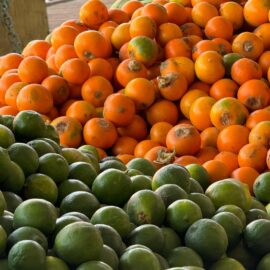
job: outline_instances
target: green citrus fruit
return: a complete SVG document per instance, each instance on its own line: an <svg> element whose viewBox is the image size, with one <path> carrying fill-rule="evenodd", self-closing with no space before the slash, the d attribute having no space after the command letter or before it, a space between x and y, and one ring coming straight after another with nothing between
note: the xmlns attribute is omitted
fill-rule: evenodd
<svg viewBox="0 0 270 270"><path fill-rule="evenodd" d="M202 187L204 190L208 187L210 183L210 179L209 175L207 171L202 165L198 164L190 164L184 167L189 171L190 177L194 179L199 182Z"/></svg>
<svg viewBox="0 0 270 270"><path fill-rule="evenodd" d="M126 165L128 169L136 169L140 171L145 175L152 176L155 174L156 170L156 169L152 163L150 161L143 158L135 158L131 160Z"/></svg>
<svg viewBox="0 0 270 270"><path fill-rule="evenodd" d="M0 224L0 255L3 255L6 249L7 241L7 234L3 227Z"/></svg>
<svg viewBox="0 0 270 270"><path fill-rule="evenodd" d="M151 182L152 178L150 176L142 175L135 175L130 177L131 181L132 191L132 193L134 193L140 190L147 189L151 190L152 189Z"/></svg>
<svg viewBox="0 0 270 270"><path fill-rule="evenodd" d="M170 267L192 266L204 267L203 266L203 262L201 258L195 251L188 247L176 247L178 248L174 248L168 255L167 258L168 264L169 262Z"/></svg>
<svg viewBox="0 0 270 270"><path fill-rule="evenodd" d="M83 221L83 220L78 217L73 216L69 215L71 216L66 215L68 216L63 216L59 217L56 221L56 226L54 232L54 239L55 237L60 230L61 230L66 226L73 223Z"/></svg>
<svg viewBox="0 0 270 270"><path fill-rule="evenodd" d="M61 215L66 214L64 213L76 211L84 214L89 218L91 218L93 214L100 206L99 202L96 197L92 194L88 192L84 191L77 191L71 193L65 197L62 201L60 205L60 211Z"/></svg>
<svg viewBox="0 0 270 270"><path fill-rule="evenodd" d="M0 262L0 269L3 270L9 270L8 265L8 260L6 259L1 259Z"/></svg>
<svg viewBox="0 0 270 270"><path fill-rule="evenodd" d="M12 192L10 192L4 191L3 193L6 203L6 209L11 212L13 213L18 206L19 204L23 202L22 198L16 194ZM0 200L1 202L1 198Z"/></svg>
<svg viewBox="0 0 270 270"><path fill-rule="evenodd" d="M87 157L88 156L77 149L73 148L63 148L62 150L62 154L65 159L67 160L68 164L72 164L72 163L81 161L90 163L90 159Z"/></svg>
<svg viewBox="0 0 270 270"><path fill-rule="evenodd" d="M46 260L46 254L44 250L37 242L30 240L24 240L15 244L11 249L8 255L8 265L10 270L19 270L17 269L24 270L45 270Z"/></svg>
<svg viewBox="0 0 270 270"><path fill-rule="evenodd" d="M143 175L144 174L140 171L136 169L127 169L127 173L130 177L139 175ZM147 176L150 177L152 180L151 176Z"/></svg>
<svg viewBox="0 0 270 270"><path fill-rule="evenodd" d="M13 131L13 123L15 116L11 115L0 115L0 124L4 125L5 126L11 130Z"/></svg>
<svg viewBox="0 0 270 270"><path fill-rule="evenodd" d="M131 232L132 228L129 218L126 212L122 209L116 206L105 206L100 208L92 215L91 220L90 220L92 224L105 224L110 226L114 228L120 235L123 239L125 237Z"/></svg>
<svg viewBox="0 0 270 270"><path fill-rule="evenodd" d="M44 199L54 204L56 203L58 195L58 189L55 183L52 178L47 175L39 173L37 174L33 174L27 177L24 187L23 192L26 199L37 198Z"/></svg>
<svg viewBox="0 0 270 270"><path fill-rule="evenodd" d="M94 155L98 161L99 159L100 161L100 157L98 152L96 148L97 147L95 147L91 145L83 145L79 147L78 150L88 152L94 154Z"/></svg>
<svg viewBox="0 0 270 270"><path fill-rule="evenodd" d="M39 160L37 152L30 146L26 144L22 143L14 143L8 148L8 152L11 160L18 164L21 168L26 176L27 176L36 172L38 168L39 164Z"/></svg>
<svg viewBox="0 0 270 270"><path fill-rule="evenodd" d="M45 128L43 135L43 137L48 138L54 141L59 144L60 142L59 134L58 133L56 129L51 125L46 125Z"/></svg>
<svg viewBox="0 0 270 270"><path fill-rule="evenodd" d="M237 53L228 53L223 56L223 61L225 68L225 72L227 77L231 77L231 69L233 64L238 60L244 57L241 54Z"/></svg>
<svg viewBox="0 0 270 270"><path fill-rule="evenodd" d="M185 236L185 240L186 246L191 248L197 252L201 256L203 260L210 261L214 261L219 259L223 256L227 249L228 245L228 240L226 232L223 227L216 222L212 220L208 219L200 219L191 225L188 229Z"/></svg>
<svg viewBox="0 0 270 270"><path fill-rule="evenodd" d="M33 227L25 226L26 227L22 227L15 230L9 235L7 241L7 245L8 249L10 249L17 243L23 240L31 240L36 242L42 246L46 252L48 248L48 242L46 236L39 230Z"/></svg>
<svg viewBox="0 0 270 270"><path fill-rule="evenodd" d="M99 258L102 250L103 244L102 238L98 230L92 224L85 222L78 222L67 225L63 228L56 236L54 244L54 248L58 256L66 262L70 264L77 265L91 260L95 260Z"/></svg>
<svg viewBox="0 0 270 270"><path fill-rule="evenodd" d="M0 148L0 183L4 181L8 176L10 172L6 169L9 165L11 161L7 150L1 147Z"/></svg>
<svg viewBox="0 0 270 270"><path fill-rule="evenodd" d="M204 191L202 187L198 181L192 178L190 178L190 193L199 193L204 194Z"/></svg>
<svg viewBox="0 0 270 270"><path fill-rule="evenodd" d="M162 199L159 195L154 192L150 190L140 190L132 195L129 200L127 204L127 213L130 219L130 221L137 225L148 224L153 224L159 226L163 223L165 216L165 207L164 203Z"/></svg>
<svg viewBox="0 0 270 270"><path fill-rule="evenodd" d="M107 264L101 261L91 261L84 263L80 265L80 266L75 269L77 270L113 270L113 268Z"/></svg>
<svg viewBox="0 0 270 270"><path fill-rule="evenodd" d="M100 172L102 172L112 168L122 171L126 171L127 169L127 168L123 162L115 160L106 160L108 161L103 161L105 162L100 163Z"/></svg>
<svg viewBox="0 0 270 270"><path fill-rule="evenodd" d="M210 268L210 270L228 270L226 269L235 270L246 270L242 264L236 260L235 259L226 257L227 258L223 258L214 263Z"/></svg>
<svg viewBox="0 0 270 270"><path fill-rule="evenodd" d="M55 153L60 154L62 154L62 150L59 144L58 144L54 141L52 139L46 138L39 138L39 139L44 141L50 144L53 148L55 152Z"/></svg>
<svg viewBox="0 0 270 270"><path fill-rule="evenodd" d="M39 167L38 169L39 173L45 174L49 176L58 184L67 179L69 172L69 167L67 162L64 157L59 154L53 153L48 153L39 158Z"/></svg>
<svg viewBox="0 0 270 270"><path fill-rule="evenodd" d="M155 190L159 187L165 184L175 184L179 186L187 192L191 191L190 190L190 176L188 170L184 167L181 166L177 164L170 164L161 168L154 174L152 182L152 189Z"/></svg>
<svg viewBox="0 0 270 270"><path fill-rule="evenodd" d="M250 209L246 212L247 224L248 224L253 221L259 219L265 219L270 220L270 218L269 214L264 211L260 209Z"/></svg>
<svg viewBox="0 0 270 270"><path fill-rule="evenodd" d="M16 209L14 213L14 228L17 228L27 226L33 227L38 229L46 235L48 235L53 232L55 227L57 218L56 211L55 207L49 202L43 199L28 199L21 203Z"/></svg>
<svg viewBox="0 0 270 270"><path fill-rule="evenodd" d="M102 249L100 257L100 261L101 261L107 264L112 267L113 270L118 270L119 263L119 259L115 251L110 247L106 245L103 245L103 249Z"/></svg>
<svg viewBox="0 0 270 270"><path fill-rule="evenodd" d="M14 143L15 143L15 139L14 135L10 129L5 126L1 124L0 125L0 146L4 148L7 148Z"/></svg>
<svg viewBox="0 0 270 270"><path fill-rule="evenodd" d="M181 240L179 236L172 228L168 227L161 227L161 229L163 233L164 239L164 243L162 253L163 256L167 257L167 256L170 252L172 250L177 247L181 246Z"/></svg>
<svg viewBox="0 0 270 270"><path fill-rule="evenodd" d="M44 269L49 270L69 270L69 268L66 263L62 260L56 257L51 256L47 256L46 259L46 268Z"/></svg>
<svg viewBox="0 0 270 270"><path fill-rule="evenodd" d="M90 222L90 220L85 214L78 212L74 211L72 212L68 212L61 216L72 216L77 217L83 221L88 222Z"/></svg>
<svg viewBox="0 0 270 270"><path fill-rule="evenodd" d="M27 144L34 148L40 158L42 156L45 154L50 153L55 153L55 151L53 147L47 142L41 139L34 139L36 140L29 141Z"/></svg>
<svg viewBox="0 0 270 270"><path fill-rule="evenodd" d="M257 266L256 270L266 270L270 269L270 253L266 254L266 255L262 257Z"/></svg>
<svg viewBox="0 0 270 270"><path fill-rule="evenodd" d="M256 179L253 185L254 194L258 200L263 202L268 203L270 202L270 196L269 192L270 186L270 172L266 172L261 174L260 174Z"/></svg>
<svg viewBox="0 0 270 270"><path fill-rule="evenodd" d="M13 226L14 217L13 219L13 214L5 210L2 216L0 216L0 225L2 226L8 236L14 229Z"/></svg>
<svg viewBox="0 0 270 270"><path fill-rule="evenodd" d="M167 208L166 221L169 226L174 229L177 233L182 234L184 234L186 231L193 223L202 218L202 213L200 208L197 204L190 200L186 199L182 199L174 202Z"/></svg>
<svg viewBox="0 0 270 270"><path fill-rule="evenodd" d="M266 208L263 203L259 201L259 200L252 196L251 206L250 209L259 209L265 212L267 212L266 209Z"/></svg>

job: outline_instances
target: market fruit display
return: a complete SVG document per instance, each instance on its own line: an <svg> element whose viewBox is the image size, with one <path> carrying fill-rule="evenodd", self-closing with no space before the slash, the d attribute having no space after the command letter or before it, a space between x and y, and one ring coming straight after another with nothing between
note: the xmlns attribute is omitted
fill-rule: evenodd
<svg viewBox="0 0 270 270"><path fill-rule="evenodd" d="M0 269L22 270L27 269L125 270L140 269L247 269L260 270L269 269L270 162L269 138L270 134L270 21L270 6L267 0L228 1L224 0L191 0L117 1L109 8L100 0L90 0L83 3L77 18L63 22L43 40L33 40L19 53L9 53L0 57L0 191ZM36 258L35 263L29 253Z"/></svg>

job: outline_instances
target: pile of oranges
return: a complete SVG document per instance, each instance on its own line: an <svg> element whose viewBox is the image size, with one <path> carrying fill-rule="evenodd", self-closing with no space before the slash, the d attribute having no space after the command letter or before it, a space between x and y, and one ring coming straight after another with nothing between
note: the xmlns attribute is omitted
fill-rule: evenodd
<svg viewBox="0 0 270 270"><path fill-rule="evenodd" d="M49 122L56 128L60 135L61 144L70 147L78 147L82 144L90 144L98 148L101 156L114 155L126 163L134 157L143 157L152 161L158 167L173 162L183 165L194 163L202 164L207 169L212 182L232 176L249 184L251 190L255 178L270 167L270 91L269 87L270 77L270 4L269 0L228 1L224 0L156 0L145 5L136 0L129 1L119 8L107 8L105 4L98 0L89 0L80 9L79 20L75 19L67 21L52 31L45 40L35 40L26 45L21 54L11 53L0 57L0 114L9 114L14 115L23 110L33 110L42 114L45 121Z"/></svg>

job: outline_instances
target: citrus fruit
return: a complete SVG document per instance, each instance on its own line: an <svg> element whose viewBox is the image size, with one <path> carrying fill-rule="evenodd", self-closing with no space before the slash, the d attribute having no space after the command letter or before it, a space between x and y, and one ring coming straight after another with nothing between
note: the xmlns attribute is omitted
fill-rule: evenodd
<svg viewBox="0 0 270 270"><path fill-rule="evenodd" d="M256 179L253 185L253 187L254 193L257 199L263 202L268 203L270 202L270 196L269 192L270 186L270 172L267 172L260 174Z"/></svg>
<svg viewBox="0 0 270 270"><path fill-rule="evenodd" d="M49 270L69 270L69 268L66 263L62 260L56 257L51 256L47 256L46 259L46 268L44 269Z"/></svg>
<svg viewBox="0 0 270 270"><path fill-rule="evenodd" d="M91 187L93 182L97 175L97 173L94 167L90 163L84 162L76 162L69 165L69 173L68 177L72 179L76 179L81 181L85 183L88 187Z"/></svg>
<svg viewBox="0 0 270 270"><path fill-rule="evenodd" d="M161 252L164 244L164 236L161 229L155 225L151 224L145 224L137 227L128 235L126 242L129 245L137 244L141 244L148 247L153 251L158 253Z"/></svg>
<svg viewBox="0 0 270 270"><path fill-rule="evenodd" d="M8 237L10 233L14 230L13 226L13 222L14 218L13 219L13 214L5 210L2 216L0 216L0 224L3 228L5 231L7 235Z"/></svg>
<svg viewBox="0 0 270 270"><path fill-rule="evenodd" d="M10 163L11 161L7 150L1 147L0 148L0 183L4 181L7 177L9 173L8 169L7 171L6 169Z"/></svg>
<svg viewBox="0 0 270 270"><path fill-rule="evenodd" d="M263 203L259 201L259 200L252 196L252 200L250 209L259 209L265 212L266 212L266 208Z"/></svg>
<svg viewBox="0 0 270 270"><path fill-rule="evenodd" d="M86 162L90 162L90 161L87 155L84 153L75 148L62 148L62 153L63 157L67 160L68 164L71 164L75 162L82 161Z"/></svg>
<svg viewBox="0 0 270 270"><path fill-rule="evenodd" d="M129 176L123 172L119 170L112 168L102 172L97 176L92 185L92 191L93 193L101 203L119 206L124 204L129 198L132 192L132 183Z"/></svg>
<svg viewBox="0 0 270 270"><path fill-rule="evenodd" d="M210 182L210 178L207 171L202 165L198 164L190 164L186 166L185 166L189 173L191 178L192 178L198 181L204 190L209 186Z"/></svg>
<svg viewBox="0 0 270 270"><path fill-rule="evenodd" d="M27 177L24 187L23 192L26 199L37 198L44 199L54 204L56 203L58 195L58 189L53 179L48 176L47 175L38 173L39 174L33 174Z"/></svg>
<svg viewBox="0 0 270 270"><path fill-rule="evenodd" d="M215 182L208 187L205 193L211 199L217 209L221 206L228 204L232 204L238 206L244 210L245 211L249 209L250 208L251 200L251 196L248 190L248 187L243 184L239 181L234 179L226 179L219 181Z"/></svg>
<svg viewBox="0 0 270 270"><path fill-rule="evenodd" d="M15 117L13 123L13 129L16 136L22 139L27 140L35 139L41 137L43 137L43 135L45 128L45 124L40 114L34 111L26 110L18 113Z"/></svg>
<svg viewBox="0 0 270 270"><path fill-rule="evenodd" d="M27 142L27 144L34 148L40 158L42 156L45 154L50 153L55 153L55 151L53 147L47 142L43 140L39 139L37 139Z"/></svg>
<svg viewBox="0 0 270 270"><path fill-rule="evenodd" d="M8 260L6 259L1 259L0 262L0 269L3 270L9 270L8 265Z"/></svg>
<svg viewBox="0 0 270 270"><path fill-rule="evenodd" d="M179 236L172 228L168 227L161 227L162 233L163 231L164 239L164 243L162 253L166 258L169 253L170 253L170 251L177 247L181 246L181 240Z"/></svg>
<svg viewBox="0 0 270 270"><path fill-rule="evenodd" d="M228 53L223 56L223 61L224 63L226 76L230 77L231 75L231 69L233 64L238 60L244 57L241 54L237 53Z"/></svg>
<svg viewBox="0 0 270 270"><path fill-rule="evenodd" d="M167 257L167 260L170 266L171 267L190 266L194 266L203 267L203 262L201 258L195 251L188 247L177 247L172 250Z"/></svg>
<svg viewBox="0 0 270 270"><path fill-rule="evenodd" d="M127 169L127 173L130 177L139 175L143 175L144 174L140 171L136 169ZM148 177L152 179L151 176L148 176Z"/></svg>
<svg viewBox="0 0 270 270"><path fill-rule="evenodd" d="M14 245L11 249L8 255L8 266L10 270L37 270L37 269L41 270L45 270L46 268L45 269L46 254L44 250L37 242L30 240L22 240Z"/></svg>
<svg viewBox="0 0 270 270"><path fill-rule="evenodd" d="M39 230L33 227L25 226L26 227L22 227L15 230L8 236L7 243L7 248L10 249L17 243L23 240L31 240L36 242L42 246L45 251L46 252L48 248L48 242L46 236Z"/></svg>
<svg viewBox="0 0 270 270"><path fill-rule="evenodd" d="M39 138L39 139L44 141L50 144L53 148L55 152L55 153L60 154L62 153L62 150L59 144L52 140L53 139L47 138Z"/></svg>
<svg viewBox="0 0 270 270"><path fill-rule="evenodd" d="M78 217L77 217L70 215L66 215L68 216L63 216L59 217L56 221L56 226L54 231L53 234L54 237L52 238L56 238L55 237L59 231L65 227L66 226L73 223L83 221L85 220L83 220Z"/></svg>
<svg viewBox="0 0 270 270"><path fill-rule="evenodd" d="M265 270L269 269L270 265L270 253L266 254L266 255L262 257L257 266L256 270Z"/></svg>
<svg viewBox="0 0 270 270"><path fill-rule="evenodd" d="M174 229L177 233L182 234L188 229L190 225L194 223L196 221L202 218L202 213L200 208L197 204L190 200L186 199L182 199L176 201L169 205L168 209L167 207L166 220L167 224Z"/></svg>
<svg viewBox="0 0 270 270"><path fill-rule="evenodd" d="M2 193L4 196L6 204L6 209L11 212L13 213L18 206L23 201L21 197L16 194L12 192L3 191ZM1 205L1 192L0 194L0 205ZM1 210L1 207L0 208Z"/></svg>
<svg viewBox="0 0 270 270"><path fill-rule="evenodd" d="M79 212L74 211L72 212L68 212L61 216L64 216L62 217L66 216L70 216L77 217L83 221L88 222L91 220L84 214Z"/></svg>
<svg viewBox="0 0 270 270"><path fill-rule="evenodd" d="M262 256L270 252L269 240L270 236L270 220L263 219L259 219L252 222L247 225L244 231L244 242L245 244L248 248L250 250L254 253L259 255Z"/></svg>
<svg viewBox="0 0 270 270"><path fill-rule="evenodd" d="M58 256L66 262L70 264L78 265L85 262L98 259L101 253L103 244L102 238L98 230L92 224L85 222L77 222L68 225L63 228L56 236L54 244L54 248Z"/></svg>
<svg viewBox="0 0 270 270"><path fill-rule="evenodd" d="M112 227L108 225L104 224L97 224L94 226L98 229L101 234L103 241L104 245L106 245L110 247L119 255L121 254L122 250L122 241L121 237L117 231Z"/></svg>
<svg viewBox="0 0 270 270"><path fill-rule="evenodd" d="M44 134L43 132L43 137L49 138L50 139L59 144L60 142L59 134L58 133L54 127L55 126L49 125L47 124L45 127Z"/></svg>
<svg viewBox="0 0 270 270"><path fill-rule="evenodd" d="M52 233L55 227L57 216L55 207L49 202L43 199L28 199L21 203L16 209L14 213L14 228L17 228L25 226L29 226L38 229L46 235Z"/></svg>
<svg viewBox="0 0 270 270"><path fill-rule="evenodd" d="M243 226L243 229L246 225L246 216L244 210L239 207L235 205L231 205L229 204L227 205L221 206L221 207L217 209L216 213L227 212L233 213L235 216L239 218Z"/></svg>
<svg viewBox="0 0 270 270"><path fill-rule="evenodd" d="M172 203L177 200L182 199L187 199L188 197L188 195L184 189L183 189L179 186L175 184L166 184L159 187L159 188L155 190L155 194L156 192L162 199L165 205L165 207L167 207Z"/></svg>
<svg viewBox="0 0 270 270"><path fill-rule="evenodd" d="M167 261L164 257L157 253L154 253L154 254L158 260L160 265L160 269L163 270L168 269L169 267L169 265Z"/></svg>
<svg viewBox="0 0 270 270"><path fill-rule="evenodd" d="M127 168L123 162L117 160L113 160L113 159L111 160L107 160L100 163L100 171L102 172L104 171L112 168L117 169L121 171L126 171L127 169Z"/></svg>
<svg viewBox="0 0 270 270"><path fill-rule="evenodd" d="M4 148L7 148L14 143L15 143L15 138L11 130L5 126L1 124L0 125L0 146Z"/></svg>
<svg viewBox="0 0 270 270"><path fill-rule="evenodd" d="M4 125L5 126L11 130L11 131L15 131L13 129L13 123L15 116L11 115L0 115L0 124Z"/></svg>
<svg viewBox="0 0 270 270"><path fill-rule="evenodd" d="M155 255L151 251L144 248L133 248L124 252L122 256L120 258L120 269L127 270L135 270L140 269L155 270L159 269L159 262Z"/></svg>
<svg viewBox="0 0 270 270"><path fill-rule="evenodd" d="M83 145L79 147L78 150L87 152L91 153L95 156L97 160L100 160L100 157L97 149L95 149L97 148L91 145Z"/></svg>
<svg viewBox="0 0 270 270"><path fill-rule="evenodd" d="M44 155L39 158L39 163L38 172L50 176L57 184L67 179L69 172L69 167L67 162L64 157L59 154L55 153L49 153Z"/></svg>
<svg viewBox="0 0 270 270"><path fill-rule="evenodd" d="M62 201L60 205L60 211L61 215L66 213L69 212L76 211L84 214L88 217L91 218L93 214L100 206L99 202L96 197L92 194L88 192L84 191L77 191L71 193L65 197Z"/></svg>
<svg viewBox="0 0 270 270"><path fill-rule="evenodd" d="M190 178L190 193L200 193L204 194L204 191L202 187L197 180L196 180L192 178Z"/></svg>
<svg viewBox="0 0 270 270"><path fill-rule="evenodd" d="M227 249L228 243L228 239L225 231L223 227L216 222L212 220L208 219L200 219L191 225L188 229L185 236L185 240L186 246L191 248L197 252L201 256L203 260L209 261L213 261L217 260L223 256Z"/></svg>
<svg viewBox="0 0 270 270"><path fill-rule="evenodd" d="M79 191L83 191L90 192L90 188L83 182L79 180L73 179L68 179L64 181L58 186L58 201L60 204L65 197L73 192Z"/></svg>
<svg viewBox="0 0 270 270"><path fill-rule="evenodd" d="M129 218L126 212L122 209L116 206L103 206L96 211L91 218L90 222L93 224L105 224L110 226L114 228L120 235L123 239L125 237L131 232L132 228Z"/></svg>
<svg viewBox="0 0 270 270"><path fill-rule="evenodd" d="M119 259L115 251L110 247L106 245L103 245L103 246L100 257L100 261L101 261L107 264L112 267L113 270L118 270L119 260Z"/></svg>
<svg viewBox="0 0 270 270"><path fill-rule="evenodd" d="M39 164L39 160L37 152L30 146L26 144L22 143L13 143L8 149L8 153L10 157L10 159L19 165L23 171L25 175L26 176L27 176L36 172L38 168Z"/></svg>
<svg viewBox="0 0 270 270"><path fill-rule="evenodd" d="M151 184L151 178L150 176L142 175L135 175L130 177L131 181L132 193L134 193L140 190L147 189L151 190L152 189Z"/></svg>
<svg viewBox="0 0 270 270"><path fill-rule="evenodd" d="M189 180L190 176L188 171L183 167L177 164L170 164L163 167L156 172L153 177L152 184L152 189L155 190L159 187L165 184L175 184L181 187L182 188L187 192L189 192L190 188L190 182Z"/></svg>
<svg viewBox="0 0 270 270"><path fill-rule="evenodd" d="M222 212L213 216L212 219L218 223L225 229L228 239L228 244L229 248L235 247L240 241L242 236L243 230L243 226L239 218L238 218L233 214L229 212Z"/></svg>
<svg viewBox="0 0 270 270"><path fill-rule="evenodd" d="M226 257L228 258L223 258L214 263L210 268L210 270L228 270L226 269L235 270L245 270L245 268L241 263L236 260L232 258L230 258Z"/></svg>
<svg viewBox="0 0 270 270"><path fill-rule="evenodd" d="M6 178L3 183L0 184L2 190L17 193L19 193L22 189L25 183L25 176L23 171L20 166L15 163L12 160L6 168L8 174Z"/></svg>
<svg viewBox="0 0 270 270"><path fill-rule="evenodd" d="M84 263L80 265L80 266L75 269L77 270L112 270L114 269L107 264L103 262L99 261L90 261L85 263Z"/></svg>
<svg viewBox="0 0 270 270"><path fill-rule="evenodd" d="M0 224L0 255L3 255L5 251L7 243L7 234L3 227Z"/></svg>
<svg viewBox="0 0 270 270"><path fill-rule="evenodd" d="M150 161L143 158L135 158L133 159L126 164L128 165L126 165L128 169L136 169L140 171L145 175L153 176L156 171L156 169L152 163Z"/></svg>
<svg viewBox="0 0 270 270"><path fill-rule="evenodd" d="M127 203L127 213L130 219L130 221L137 225L148 224L153 224L159 226L162 224L165 217L165 206L162 199L159 195L154 192L150 190L140 190L131 196Z"/></svg>
<svg viewBox="0 0 270 270"><path fill-rule="evenodd" d="M264 211L260 209L250 209L246 212L247 224L248 224L253 221L259 219L265 219L270 220L270 218L269 214Z"/></svg>

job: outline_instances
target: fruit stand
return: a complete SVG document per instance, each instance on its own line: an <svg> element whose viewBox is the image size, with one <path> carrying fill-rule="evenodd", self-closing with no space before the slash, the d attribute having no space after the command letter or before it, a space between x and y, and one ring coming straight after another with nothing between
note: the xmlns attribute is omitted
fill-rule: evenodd
<svg viewBox="0 0 270 270"><path fill-rule="evenodd" d="M110 7L100 0L85 0L76 18L64 20L45 37L36 36L16 53L10 51L0 56L0 270L227 270L270 270L270 37L270 5L268 0L156 0L152 1L118 0Z"/></svg>

